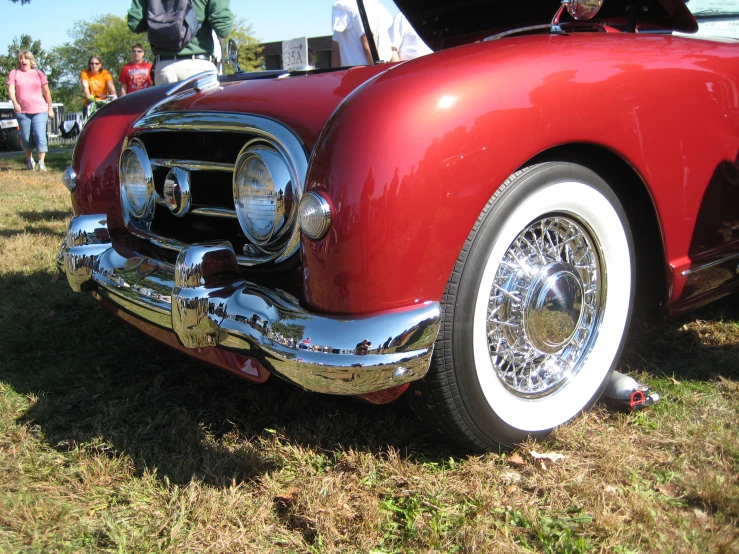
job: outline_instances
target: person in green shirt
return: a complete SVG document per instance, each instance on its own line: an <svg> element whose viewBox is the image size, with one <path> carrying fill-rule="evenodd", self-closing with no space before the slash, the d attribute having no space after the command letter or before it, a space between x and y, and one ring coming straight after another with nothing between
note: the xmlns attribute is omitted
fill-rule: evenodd
<svg viewBox="0 0 739 554"><path fill-rule="evenodd" d="M160 50L152 45L152 52L155 56L155 71L154 80L156 85L178 82L198 73L217 70L212 58L214 49L213 30L220 39L227 37L233 26L234 16L230 8L230 0L191 0L201 26L197 33L187 45L179 51ZM135 33L142 33L148 30L147 19L148 0L132 0L128 15L128 28Z"/></svg>

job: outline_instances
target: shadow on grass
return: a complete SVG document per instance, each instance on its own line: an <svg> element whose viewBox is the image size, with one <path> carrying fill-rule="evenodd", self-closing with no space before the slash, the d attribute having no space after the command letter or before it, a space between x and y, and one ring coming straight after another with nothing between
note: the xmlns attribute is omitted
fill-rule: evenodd
<svg viewBox="0 0 739 554"><path fill-rule="evenodd" d="M19 216L24 220L29 222L48 221L65 221L73 215L72 209L69 210L51 210L29 211L25 211L19 212Z"/></svg>
<svg viewBox="0 0 739 554"><path fill-rule="evenodd" d="M48 235L63 237L66 233L66 229L62 228L55 229L46 225L35 225L38 222L56 222L64 221L72 217L73 214L71 210L41 210L37 211L27 211L19 213L20 218L25 221L34 225L27 225L20 229L0 229L0 237L11 237L25 234Z"/></svg>
<svg viewBox="0 0 739 554"><path fill-rule="evenodd" d="M7 238L15 236L27 234L48 235L62 237L66 234L66 230L55 229L44 225L36 225L32 226L27 226L22 229L4 229L0 230L0 237L5 237Z"/></svg>
<svg viewBox="0 0 739 554"><path fill-rule="evenodd" d="M628 372L629 367L641 368L657 377L673 377L678 380L709 381L721 377L739 381L739 295L734 294L678 318L671 318L664 312L641 315L633 320L620 364L622 371ZM694 324L701 321L700 328Z"/></svg>
<svg viewBox="0 0 739 554"><path fill-rule="evenodd" d="M349 448L382 455L390 446L416 461L445 461L453 451L418 420L403 401L383 406L370 406L353 399L307 393L274 377L262 386L252 385L222 371L191 360L124 325L86 295L72 294L65 279L43 272L30 275L10 274L0 278L0 294L5 300L0 316L0 348L4 359L0 369L0 379L10 384L17 393L37 396L37 400L19 419L38 426L49 446L61 450L84 448L114 456L129 455L139 473L156 468L158 477L182 485L196 478L215 487L247 481L279 468L289 456L276 456L277 439L287 448L301 447L331 456ZM708 347L689 332L680 330L686 320L634 321L638 332L630 339L624 359L636 358L653 368L653 373L712 380L717 369L736 379L737 345ZM739 302L736 297L700 311L698 318L739 321Z"/></svg>
<svg viewBox="0 0 739 554"><path fill-rule="evenodd" d="M72 157L73 147L67 147L63 148L53 148L46 154L45 161L48 170L57 170L62 171L69 165ZM23 169L25 165L25 155L23 151L0 151L0 171L4 171L16 169ZM33 154L34 160L38 161L38 153L34 150Z"/></svg>
<svg viewBox="0 0 739 554"><path fill-rule="evenodd" d="M17 393L36 395L38 399L19 420L37 425L51 447L63 450L83 446L95 450L105 445L109 455L129 455L139 472L157 467L158 476L183 485L195 477L216 487L252 479L276 468L281 462L274 457L275 435L287 444L325 452L329 459L334 452L350 449L380 453L392 446L408 456L437 459L449 455L436 444L440 440L421 423L403 401L383 406L372 406L350 398L307 393L273 376L265 385L253 385L223 371L192 360L131 329L94 302L88 294L72 294L63 276L56 279L50 273L12 274L0 279L0 295L11 298L0 315L0 349L4 354L0 379L10 384ZM271 453L259 445L273 444Z"/></svg>
<svg viewBox="0 0 739 554"><path fill-rule="evenodd" d="M68 148L60 152L58 151L51 151L47 154L46 159L47 170L54 171L63 171L70 165L72 156L72 148Z"/></svg>

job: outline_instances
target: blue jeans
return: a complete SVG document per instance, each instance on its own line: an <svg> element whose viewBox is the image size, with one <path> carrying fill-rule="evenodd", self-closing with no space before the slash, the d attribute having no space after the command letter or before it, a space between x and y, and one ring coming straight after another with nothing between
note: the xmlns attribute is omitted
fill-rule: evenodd
<svg viewBox="0 0 739 554"><path fill-rule="evenodd" d="M34 146L31 137L32 132L36 148L39 153L44 153L48 152L47 137L47 132L48 112L34 114L16 113L15 115L20 126L22 147L24 151L32 151Z"/></svg>

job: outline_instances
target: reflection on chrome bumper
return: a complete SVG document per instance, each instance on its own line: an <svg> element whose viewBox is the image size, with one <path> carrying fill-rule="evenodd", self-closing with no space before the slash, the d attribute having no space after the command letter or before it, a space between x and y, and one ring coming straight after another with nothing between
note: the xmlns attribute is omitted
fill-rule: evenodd
<svg viewBox="0 0 739 554"><path fill-rule="evenodd" d="M92 291L140 319L173 331L187 348L222 347L259 360L265 367L309 390L337 394L364 394L400 385L421 378L426 374L440 323L440 308L437 302L365 317L332 317L313 314L304 310L290 294L277 290L271 290L243 281L230 243L192 245L179 253L175 266L133 254L122 256L112 246L105 215L86 215L73 218L57 258L58 265L74 291Z"/></svg>

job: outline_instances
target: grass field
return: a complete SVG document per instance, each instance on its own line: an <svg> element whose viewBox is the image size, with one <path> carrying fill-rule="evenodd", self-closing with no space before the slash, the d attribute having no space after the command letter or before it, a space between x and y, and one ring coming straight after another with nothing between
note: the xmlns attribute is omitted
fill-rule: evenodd
<svg viewBox="0 0 739 554"><path fill-rule="evenodd" d="M680 319L655 316L636 318L620 369L648 383L664 398L655 408L633 415L610 412L599 406L553 434L546 442L522 444L515 452L472 456L456 451L423 426L402 400L388 406L370 406L351 399L309 394L276 379L255 387L223 372L189 360L123 325L86 295L74 294L56 272L53 260L71 214L69 195L59 182L69 154L51 154L48 174L22 172L23 158L0 159L0 508L0 552L604 552L739 552L739 298L735 295ZM559 461L536 462L531 452L563 454Z"/></svg>

